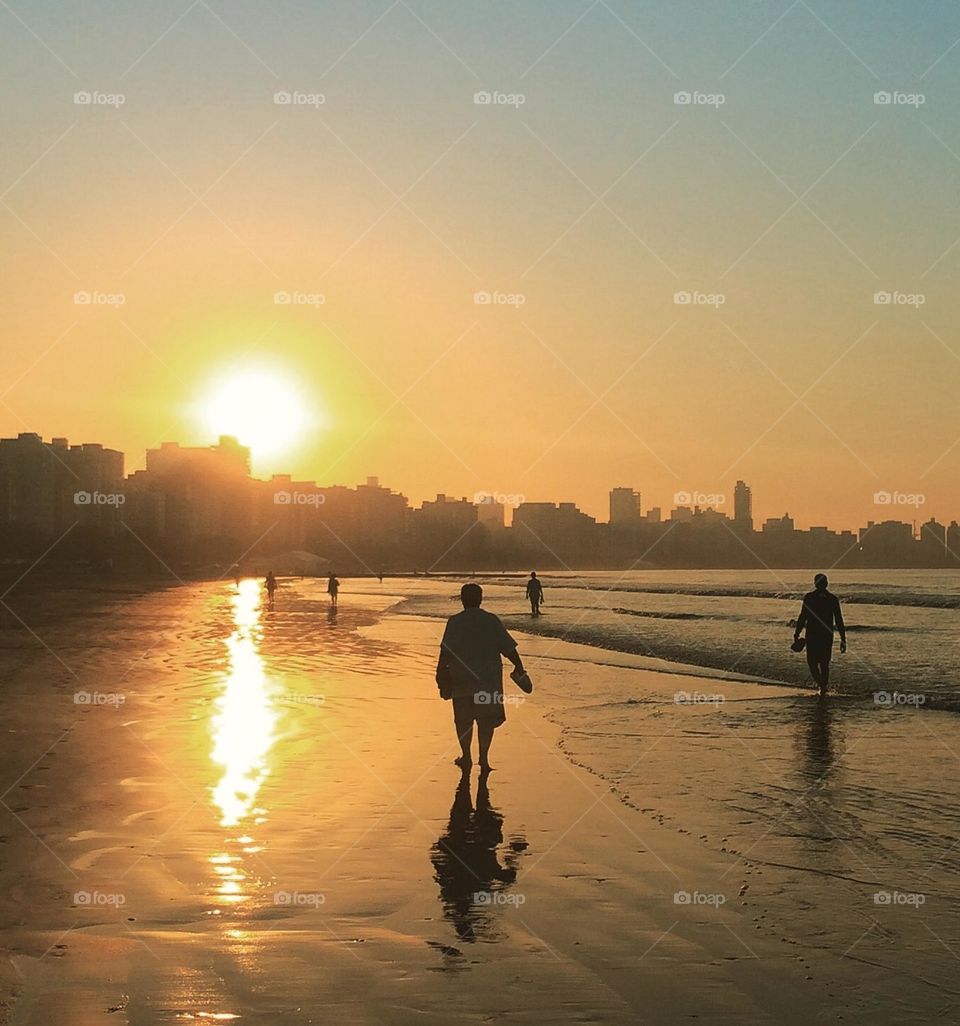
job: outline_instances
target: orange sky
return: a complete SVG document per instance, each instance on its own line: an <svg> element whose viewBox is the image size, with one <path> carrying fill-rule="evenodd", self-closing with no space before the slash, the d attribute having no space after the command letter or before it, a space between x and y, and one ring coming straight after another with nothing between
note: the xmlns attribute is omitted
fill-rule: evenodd
<svg viewBox="0 0 960 1026"><path fill-rule="evenodd" d="M877 490L923 493L918 519L960 517L957 308L958 50L942 55L960 29L957 10L934 2L922 26L888 3L872 13L824 9L830 32L800 7L743 4L725 18L706 6L599 7L572 28L582 4L495 5L484 19L461 2L416 6L419 17L365 3L334 14L272 20L238 12L227 16L230 32L199 7L164 36L175 15L144 5L72 25L41 4L27 20L43 44L7 15L3 63L23 100L4 112L0 229L5 332L0 434L29 430L123 448L131 471L159 441L212 442L195 406L208 387L235 369L266 367L290 378L323 425L268 462L256 451L256 470L351 484L372 474L414 499L485 490L576 502L605 520L608 488L631 484L649 505L669 507L675 491L731 492L738 476L752 484L757 518L790 511L800 523L853 527L890 514L873 503ZM323 104L274 104L276 90L323 94ZM76 90L124 95L122 105L73 103ZM873 102L884 88L924 94L923 104ZM723 105L675 103L678 90L723 95ZM524 103L475 104L474 92L522 95ZM278 291L324 302L277 304ZM502 302L476 303L476 293L496 293ZM95 303L75 303L76 292L97 293ZM875 292L896 293L897 302L875 303Z"/></svg>

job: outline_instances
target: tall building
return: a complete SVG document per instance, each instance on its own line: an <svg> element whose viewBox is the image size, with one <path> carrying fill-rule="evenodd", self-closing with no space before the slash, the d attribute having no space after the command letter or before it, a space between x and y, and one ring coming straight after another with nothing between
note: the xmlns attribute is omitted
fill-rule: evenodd
<svg viewBox="0 0 960 1026"><path fill-rule="evenodd" d="M146 470L130 476L127 487L138 494L138 506L146 501L144 494L162 495L163 519L163 535L178 546L215 542L232 550L238 550L242 542L249 540L252 527L252 508L253 490L250 475L250 452L231 437L222 435L217 445L204 447L183 447L174 442L164 442L159 449L146 450Z"/></svg>
<svg viewBox="0 0 960 1026"><path fill-rule="evenodd" d="M38 433L20 433L17 438L0 439L0 525L8 539L52 540L73 527L90 528L102 536L118 534L123 502L123 454L94 443L70 446L66 438L54 438L47 444Z"/></svg>
<svg viewBox="0 0 960 1026"><path fill-rule="evenodd" d="M753 531L752 498L752 492L749 486L742 480L738 480L735 485L734 496L734 521L736 526L748 531Z"/></svg>
<svg viewBox="0 0 960 1026"><path fill-rule="evenodd" d="M609 494L609 522L613 527L632 526L639 524L641 519L641 494L628 487L614 487Z"/></svg>

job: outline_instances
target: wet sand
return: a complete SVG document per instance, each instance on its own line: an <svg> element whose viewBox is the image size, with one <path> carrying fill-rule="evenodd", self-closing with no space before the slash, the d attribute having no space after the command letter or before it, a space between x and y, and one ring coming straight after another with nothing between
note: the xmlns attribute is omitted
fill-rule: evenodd
<svg viewBox="0 0 960 1026"><path fill-rule="evenodd" d="M921 1022L954 1019L955 890L931 868L923 908L896 900L877 907L874 892L915 893L915 881L884 879L882 858L858 848L856 821L830 821L839 768L854 765L897 774L884 755L912 731L917 755L937 746L938 759L912 768L954 775L952 720L930 741L912 721L881 721L876 747L839 704L824 728L810 694L728 683L720 723L717 704L673 702L675 691L713 693L717 682L632 667L629 655L598 665L590 649L542 637L521 639L538 690L508 708L508 724L497 734L486 790L474 770L466 788L457 769L449 706L438 699L432 677L438 621L392 613L397 581L345 591L334 619L319 584L285 581L273 612L264 610L258 588L205 583L100 606L81 617L59 617L52 601L34 624L0 631L4 724L0 887L5 1021L13 1023L352 1023ZM909 824L910 798L890 814L891 834L911 828L953 832L953 819L938 820L915 786L925 825ZM608 701L625 686L632 693L626 720Z"/></svg>

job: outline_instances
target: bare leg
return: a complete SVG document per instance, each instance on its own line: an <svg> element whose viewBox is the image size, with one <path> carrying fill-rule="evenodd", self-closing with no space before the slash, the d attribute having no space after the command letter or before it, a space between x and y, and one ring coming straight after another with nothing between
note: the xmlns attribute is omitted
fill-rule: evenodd
<svg viewBox="0 0 960 1026"><path fill-rule="evenodd" d="M482 770L488 771L492 768L489 763L489 751L495 729L493 725L478 723L479 762Z"/></svg>
<svg viewBox="0 0 960 1026"><path fill-rule="evenodd" d="M473 723L472 721L464 725L456 724L457 733L461 749L461 756L455 759L455 763L465 769L469 768L472 764L471 751L473 736Z"/></svg>
<svg viewBox="0 0 960 1026"><path fill-rule="evenodd" d="M825 696L827 692L829 681L829 661L825 660L820 663L820 695Z"/></svg>
<svg viewBox="0 0 960 1026"><path fill-rule="evenodd" d="M815 684L821 688L820 664L819 659L810 650L808 645L807 656L808 667Z"/></svg>

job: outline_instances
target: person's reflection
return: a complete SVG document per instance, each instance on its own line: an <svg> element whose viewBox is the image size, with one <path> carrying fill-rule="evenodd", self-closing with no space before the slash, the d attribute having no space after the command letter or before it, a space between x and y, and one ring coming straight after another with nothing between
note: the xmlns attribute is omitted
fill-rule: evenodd
<svg viewBox="0 0 960 1026"><path fill-rule="evenodd" d="M809 788L823 786L835 768L835 755L833 733L834 704L828 701L818 700L809 703L809 719L806 725L802 772Z"/></svg>
<svg viewBox="0 0 960 1026"><path fill-rule="evenodd" d="M496 910L509 902L505 889L516 881L520 855L528 846L524 837L515 834L503 850L503 864L499 848L503 843L503 816L490 803L487 774L480 774L475 807L471 799L470 775L467 771L461 777L456 790L446 831L431 848L430 854L445 916L451 923L461 941L496 940L497 936L494 926Z"/></svg>

